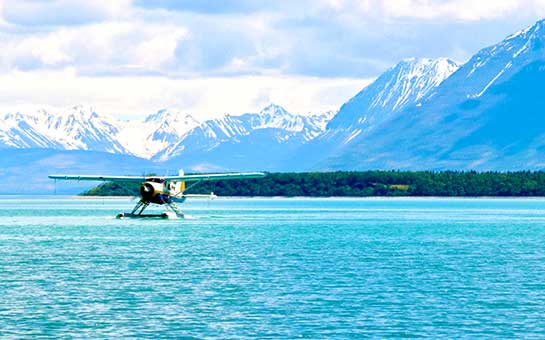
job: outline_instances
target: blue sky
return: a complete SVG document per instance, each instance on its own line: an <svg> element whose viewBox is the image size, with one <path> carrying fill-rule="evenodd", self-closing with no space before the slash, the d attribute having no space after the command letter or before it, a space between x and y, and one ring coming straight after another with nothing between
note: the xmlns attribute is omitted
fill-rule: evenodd
<svg viewBox="0 0 545 340"><path fill-rule="evenodd" d="M143 115L164 107L173 107L203 116L212 116L226 112L237 113L256 110L272 101L296 112L320 111L336 108L382 72L402 59L410 57L447 57L463 62L481 48L501 40L506 36L545 17L545 0L387 0L301 0L297 1L233 0L133 0L50 0L0 0L0 86L5 90L0 96L0 108L9 109L26 104L62 106L77 104L90 104L103 111L128 117Z"/></svg>

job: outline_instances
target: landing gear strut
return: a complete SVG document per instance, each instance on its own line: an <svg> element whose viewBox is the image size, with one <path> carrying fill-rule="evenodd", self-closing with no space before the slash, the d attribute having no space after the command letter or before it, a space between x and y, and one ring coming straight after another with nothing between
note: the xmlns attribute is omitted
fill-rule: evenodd
<svg viewBox="0 0 545 340"><path fill-rule="evenodd" d="M180 218L184 218L184 215L180 208L179 208L175 202L171 202L166 204L167 210L169 210L176 214L176 216Z"/></svg>
<svg viewBox="0 0 545 340"><path fill-rule="evenodd" d="M169 214L166 212L159 214L143 214L144 210L150 205L150 202L145 201L141 199L135 206L130 213L121 213L117 215L117 219L124 218L169 218ZM167 210L175 214L179 218L184 218L184 214L177 205L173 202L164 202L165 206Z"/></svg>
<svg viewBox="0 0 545 340"><path fill-rule="evenodd" d="M141 216L144 210L148 207L150 203L142 200L140 200L136 205L130 214L132 215L136 215Z"/></svg>

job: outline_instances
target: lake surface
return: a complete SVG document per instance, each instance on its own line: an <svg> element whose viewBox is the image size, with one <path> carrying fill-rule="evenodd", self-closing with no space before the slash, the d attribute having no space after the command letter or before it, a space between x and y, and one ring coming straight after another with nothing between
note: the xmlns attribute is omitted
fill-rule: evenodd
<svg viewBox="0 0 545 340"><path fill-rule="evenodd" d="M193 201L183 206L189 219L141 221L113 219L118 212L130 210L135 202L128 199L88 200L57 197L30 198L20 197L0 197L0 332L2 337L60 336L89 338L122 337L269 338L440 337L460 338L497 337L545 337L545 199L220 199L212 201Z"/></svg>

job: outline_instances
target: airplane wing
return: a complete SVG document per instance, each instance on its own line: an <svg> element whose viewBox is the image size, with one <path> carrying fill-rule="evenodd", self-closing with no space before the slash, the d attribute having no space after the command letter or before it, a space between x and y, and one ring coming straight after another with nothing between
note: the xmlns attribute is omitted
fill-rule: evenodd
<svg viewBox="0 0 545 340"><path fill-rule="evenodd" d="M183 175L173 176L113 176L91 175L66 175L62 174L58 175L49 175L49 179L64 180L89 181L100 181L123 182L144 182L150 178L160 178L166 181L205 181L218 180L239 179L260 178L265 176L265 173L257 172L249 172L247 173L230 173L208 174Z"/></svg>
<svg viewBox="0 0 545 340"><path fill-rule="evenodd" d="M248 172L246 173L229 173L207 174L181 175L175 176L169 176L161 177L166 181L184 181L188 182L195 181L206 181L221 180L238 179L242 179L261 178L266 176L266 174L261 172Z"/></svg>
<svg viewBox="0 0 545 340"><path fill-rule="evenodd" d="M91 175L66 175L62 174L60 175L51 175L47 176L51 179L62 180L91 181L101 181L122 182L143 182L147 179L143 176L113 176Z"/></svg>

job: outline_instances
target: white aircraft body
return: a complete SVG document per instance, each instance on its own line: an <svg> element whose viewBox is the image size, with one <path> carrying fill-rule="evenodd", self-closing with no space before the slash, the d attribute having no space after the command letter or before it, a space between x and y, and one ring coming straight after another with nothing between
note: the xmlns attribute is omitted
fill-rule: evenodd
<svg viewBox="0 0 545 340"><path fill-rule="evenodd" d="M121 213L116 216L121 219L125 217L132 218L155 217L168 218L173 214L177 217L183 218L185 216L176 203L183 203L187 198L194 197L203 197L212 198L217 197L212 193L209 195L199 195L183 194L189 188L202 181L239 179L260 178L265 176L265 173L257 172L235 173L201 174L185 175L182 169L177 176L113 176L91 175L48 175L49 178L57 180L98 181L133 183L141 183L140 190L140 200L130 213ZM164 205L167 211L161 214L143 214L144 210L151 204ZM194 182L192 185L186 188L186 182Z"/></svg>

